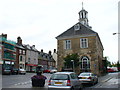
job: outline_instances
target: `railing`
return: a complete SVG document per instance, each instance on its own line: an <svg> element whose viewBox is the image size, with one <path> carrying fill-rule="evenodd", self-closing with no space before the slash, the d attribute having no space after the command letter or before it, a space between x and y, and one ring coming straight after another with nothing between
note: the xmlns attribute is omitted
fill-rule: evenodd
<svg viewBox="0 0 120 90"><path fill-rule="evenodd" d="M9 53L4 53L4 57L3 58L5 59L16 60L16 55Z"/></svg>
<svg viewBox="0 0 120 90"><path fill-rule="evenodd" d="M15 46L5 43L3 43L4 48L12 50L15 50Z"/></svg>
<svg viewBox="0 0 120 90"><path fill-rule="evenodd" d="M3 41L7 43L9 43L15 45L16 45L16 42L11 40L7 40L6 38L2 37L0 37L0 41L2 42Z"/></svg>

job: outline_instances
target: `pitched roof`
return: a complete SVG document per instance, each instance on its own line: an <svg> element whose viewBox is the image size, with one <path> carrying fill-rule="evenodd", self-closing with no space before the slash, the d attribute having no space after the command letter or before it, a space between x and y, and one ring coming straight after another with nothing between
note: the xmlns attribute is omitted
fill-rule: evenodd
<svg viewBox="0 0 120 90"><path fill-rule="evenodd" d="M61 39L66 39L76 37L84 37L93 36L97 36L101 44L101 45L103 49L103 46L99 36L97 32L93 31L90 26L86 26L79 22L77 23L67 30L61 34L56 37L56 39L60 40ZM75 28L75 25L79 25L80 26L79 30L75 30L74 26Z"/></svg>
<svg viewBox="0 0 120 90"><path fill-rule="evenodd" d="M25 45L26 44L23 45L25 49L33 51L38 52L38 51L33 44L33 46L28 45L30 44Z"/></svg>
<svg viewBox="0 0 120 90"><path fill-rule="evenodd" d="M78 22L79 23L77 23L67 30L61 34L56 37L56 39L67 37L72 37L70 36L74 37L72 36L77 36L80 35L78 36L83 35L88 35L95 34L96 35L98 33L92 30L91 29L89 26L86 26ZM79 25L80 29L79 27L79 30L75 30L74 27L75 25Z"/></svg>
<svg viewBox="0 0 120 90"><path fill-rule="evenodd" d="M53 58L53 56L49 54L43 52L39 52L39 59L41 59L51 61L55 61Z"/></svg>

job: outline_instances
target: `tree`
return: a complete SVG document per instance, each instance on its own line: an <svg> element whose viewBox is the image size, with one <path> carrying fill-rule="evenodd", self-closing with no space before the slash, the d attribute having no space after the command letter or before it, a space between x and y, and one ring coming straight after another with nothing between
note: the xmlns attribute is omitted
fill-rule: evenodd
<svg viewBox="0 0 120 90"><path fill-rule="evenodd" d="M120 72L120 62L118 60L117 62L117 67Z"/></svg>
<svg viewBox="0 0 120 90"><path fill-rule="evenodd" d="M106 63L107 61L107 66L112 67L111 62L107 60Z"/></svg>
<svg viewBox="0 0 120 90"><path fill-rule="evenodd" d="M65 63L64 62L65 67L70 68L74 67L73 66L73 62L72 64L71 60L74 60L74 65L76 68L79 64L79 57L77 53L75 54L71 54L70 56L70 54L65 57L64 59Z"/></svg>

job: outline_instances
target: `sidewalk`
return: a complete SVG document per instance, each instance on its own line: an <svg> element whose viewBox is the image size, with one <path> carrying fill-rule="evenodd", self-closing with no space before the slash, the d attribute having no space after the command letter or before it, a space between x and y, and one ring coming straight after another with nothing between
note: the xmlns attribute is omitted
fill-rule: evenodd
<svg viewBox="0 0 120 90"><path fill-rule="evenodd" d="M107 75L103 76L102 77L99 77L99 84L95 85L94 88L111 88L111 89L113 88L113 90L116 88L119 88L119 85L120 85L119 81L120 81L120 78L119 78L120 72L118 73L118 75L115 76L113 75L113 76L109 74L107 74ZM113 74L114 74L114 73Z"/></svg>

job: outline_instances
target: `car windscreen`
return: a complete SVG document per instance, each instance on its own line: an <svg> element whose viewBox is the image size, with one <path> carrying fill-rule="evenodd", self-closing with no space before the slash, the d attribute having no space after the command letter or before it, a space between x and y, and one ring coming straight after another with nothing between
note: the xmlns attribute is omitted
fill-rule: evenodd
<svg viewBox="0 0 120 90"><path fill-rule="evenodd" d="M90 73L81 73L80 76L90 76Z"/></svg>
<svg viewBox="0 0 120 90"><path fill-rule="evenodd" d="M13 70L19 70L15 68L14 68Z"/></svg>
<svg viewBox="0 0 120 90"><path fill-rule="evenodd" d="M70 77L66 74L53 74L51 77L52 80L68 80L69 78Z"/></svg>
<svg viewBox="0 0 120 90"><path fill-rule="evenodd" d="M10 67L5 67L4 69L6 70L10 70Z"/></svg>

